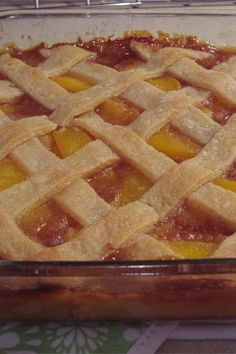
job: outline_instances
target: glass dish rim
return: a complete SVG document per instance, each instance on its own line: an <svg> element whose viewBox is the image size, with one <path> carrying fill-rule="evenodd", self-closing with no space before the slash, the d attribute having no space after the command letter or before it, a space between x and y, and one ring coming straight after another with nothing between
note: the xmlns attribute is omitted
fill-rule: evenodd
<svg viewBox="0 0 236 354"><path fill-rule="evenodd" d="M167 260L153 260L121 261L22 261L0 260L0 277L72 277L103 277L126 276L171 276L176 275L180 276L193 275L207 275L236 273L236 258L208 258L204 259L189 259Z"/></svg>
<svg viewBox="0 0 236 354"><path fill-rule="evenodd" d="M202 259L155 260L121 261L24 261L0 260L0 277L77 277L90 277L99 276L103 277L116 276L141 276L139 275L151 276L192 275L236 273L236 258L206 258ZM84 17L89 16L118 16L141 15L150 17L155 16L205 16L216 17L223 15L229 17L236 16L236 13L227 12L227 6L223 9L219 9L217 13L210 13L202 12L190 13L186 11L189 8L181 8L181 12L175 12L176 7L168 7L167 12L161 12L153 13L153 8L143 6L140 8L115 7L105 8L108 12L104 12L104 8L82 6L78 9L56 10L43 9L27 10L14 10L0 11L0 20L3 19L11 20L28 17L40 17L57 16L61 17L66 15ZM157 6L156 11L161 10Z"/></svg>

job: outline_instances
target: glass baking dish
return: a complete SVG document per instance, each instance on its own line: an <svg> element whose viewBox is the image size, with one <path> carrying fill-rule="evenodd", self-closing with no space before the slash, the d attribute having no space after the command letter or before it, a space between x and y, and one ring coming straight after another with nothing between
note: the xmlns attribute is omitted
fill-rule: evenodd
<svg viewBox="0 0 236 354"><path fill-rule="evenodd" d="M200 260L113 262L21 262L0 261L0 320L102 320L187 319L236 318L236 259L198 259ZM222 1L215 6L198 7L195 1L193 6L183 7L180 1L166 7L160 6L160 2L150 1L145 4L126 4L119 6L112 5L67 7L45 9L7 10L0 12L0 47L12 42L23 47L29 47L38 42L46 40L49 44L56 42L75 41L79 34L84 40L99 36L121 35L126 31L145 29L154 34L159 30L170 33L178 33L198 36L219 46L236 44L236 11L234 6L221 7ZM191 1L184 4L191 5Z"/></svg>

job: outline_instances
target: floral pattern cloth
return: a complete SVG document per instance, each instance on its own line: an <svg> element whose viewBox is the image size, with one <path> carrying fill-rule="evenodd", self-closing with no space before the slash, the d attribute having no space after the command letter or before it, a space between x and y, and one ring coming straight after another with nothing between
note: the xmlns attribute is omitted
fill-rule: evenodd
<svg viewBox="0 0 236 354"><path fill-rule="evenodd" d="M41 353L46 354L93 354L98 353L102 354L109 353L127 353L128 351L148 326L148 323L121 323L117 322L95 323L85 323L76 325L68 323L57 323L53 322L37 324L27 324L18 322L4 323L0 324L0 354L37 354Z"/></svg>

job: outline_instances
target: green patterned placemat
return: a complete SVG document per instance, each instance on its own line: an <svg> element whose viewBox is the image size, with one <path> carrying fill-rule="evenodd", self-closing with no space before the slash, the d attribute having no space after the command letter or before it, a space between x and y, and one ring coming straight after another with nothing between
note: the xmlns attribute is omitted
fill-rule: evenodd
<svg viewBox="0 0 236 354"><path fill-rule="evenodd" d="M127 323L113 322L85 323L76 325L67 323L57 323L53 322L37 324L26 324L18 322L0 323L0 354L36 354L41 353L45 354L50 353L68 354L115 353L127 353L128 351L148 326L148 323Z"/></svg>

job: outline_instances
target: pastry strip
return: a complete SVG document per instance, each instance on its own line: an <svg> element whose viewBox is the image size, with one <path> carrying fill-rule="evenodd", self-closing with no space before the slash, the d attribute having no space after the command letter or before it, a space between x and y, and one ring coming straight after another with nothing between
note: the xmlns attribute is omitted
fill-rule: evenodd
<svg viewBox="0 0 236 354"><path fill-rule="evenodd" d="M170 169L163 175L160 178L153 187L152 187L142 196L140 200L145 203L154 207L159 214L161 218L165 217L168 213L176 207L180 202L183 199L189 194L198 188L203 184L215 178L216 176L213 171L196 164L194 158L185 161L171 169Z"/></svg>
<svg viewBox="0 0 236 354"><path fill-rule="evenodd" d="M50 110L54 110L59 103L64 102L69 95L69 93L61 87L49 79L39 70L30 66L15 58L11 58L8 54L6 54L0 57L0 72L7 76L17 86L29 95L34 99Z"/></svg>
<svg viewBox="0 0 236 354"><path fill-rule="evenodd" d="M171 92L168 94L164 95L156 109L152 109L144 111L134 122L129 125L130 130L131 129L145 140L147 141L154 133L158 131L171 120L172 117L176 117L183 111L191 105L192 105L192 100L186 96L182 95L177 92Z"/></svg>
<svg viewBox="0 0 236 354"><path fill-rule="evenodd" d="M163 91L144 81L139 80L133 84L126 90L120 96L124 98L137 105L145 109L152 107L156 107L160 99L160 98L164 96L164 92ZM96 83L100 82L104 80L109 80L112 76L112 75L117 73L117 71L111 68L104 65L93 63L81 62L73 67L69 72L72 75L79 78L89 82Z"/></svg>
<svg viewBox="0 0 236 354"><path fill-rule="evenodd" d="M189 49L181 48L166 48L162 49L154 48L154 50L153 50L148 46L142 43L141 43L134 40L131 43L131 47L132 49L142 60L147 61L152 57L158 53L162 52L164 50L170 55L175 54L182 55L180 56L188 57L193 59L198 60L209 58L213 55L212 54L201 51Z"/></svg>
<svg viewBox="0 0 236 354"><path fill-rule="evenodd" d="M71 45L65 45L57 47L51 49L49 57L43 62L38 65L38 69L42 70L44 74L48 77L53 77L61 75L67 72L72 66L91 55L94 54L88 51L81 48L75 47Z"/></svg>
<svg viewBox="0 0 236 354"><path fill-rule="evenodd" d="M53 198L59 204L62 209L76 220L82 225L87 226L96 222L99 220L111 210L111 206L103 200L87 182L79 178L73 183Z"/></svg>
<svg viewBox="0 0 236 354"><path fill-rule="evenodd" d="M38 207L60 192L66 187L76 180L80 176L84 176L95 171L95 170L104 168L117 161L118 157L104 144L98 140L89 143L71 156L39 171L37 175L33 175L30 179L17 184L8 189L5 190L0 193L0 202L8 213L17 219L33 209Z"/></svg>
<svg viewBox="0 0 236 354"><path fill-rule="evenodd" d="M233 114L224 126L219 130L205 147L201 151L195 158L196 163L201 165L212 170L219 176L233 163L236 157L236 114Z"/></svg>
<svg viewBox="0 0 236 354"><path fill-rule="evenodd" d="M35 116L19 120L15 122L11 121L3 125L0 129L0 158L2 159L11 152L12 149L17 146L35 136L39 136L50 132L56 128L56 124L50 122L46 116Z"/></svg>
<svg viewBox="0 0 236 354"><path fill-rule="evenodd" d="M180 114L175 116L171 117L170 123L181 131L188 136L197 142L203 145L207 144L217 131L221 130L221 126L212 119L211 119L199 109L193 106L191 106Z"/></svg>
<svg viewBox="0 0 236 354"><path fill-rule="evenodd" d="M224 127L218 132L214 136L208 145L206 145L196 157L185 161L171 169L161 176L157 183L152 187L141 197L141 201L146 203L154 207L162 218L165 216L178 205L181 200L182 200L195 190L205 183L212 180L222 174L226 169L236 158L236 116L232 116Z"/></svg>
<svg viewBox="0 0 236 354"><path fill-rule="evenodd" d="M197 191L193 192L189 198L188 198L190 202L200 210L202 210L208 214L212 215L217 217L217 219L226 222L228 226L234 230L236 230L236 193L229 190L223 188L212 183L207 183L199 188Z"/></svg>
<svg viewBox="0 0 236 354"><path fill-rule="evenodd" d="M177 60L174 65L169 66L167 70L169 73L198 87L204 88L209 90L218 97L234 107L236 106L236 81L229 75L219 71L213 70L208 70L196 63L192 60L188 58L182 58Z"/></svg>
<svg viewBox="0 0 236 354"><path fill-rule="evenodd" d="M211 256L211 258L235 258L236 252L236 233L234 233L234 234L225 239L218 247L215 251Z"/></svg>
<svg viewBox="0 0 236 354"><path fill-rule="evenodd" d="M82 80L90 82L94 84L104 80L109 80L112 76L113 74L118 72L116 70L110 67L100 64L91 62L91 63L85 61L81 61L80 63L75 65L69 70L69 74L73 76Z"/></svg>
<svg viewBox="0 0 236 354"><path fill-rule="evenodd" d="M102 140L107 144L124 159L139 170L153 181L155 181L168 169L174 165L174 162L163 154L159 152L145 142L137 135L128 129L124 127L107 123L95 113L90 113L80 117L80 118L74 120L74 125L81 127L93 135Z"/></svg>
<svg viewBox="0 0 236 354"><path fill-rule="evenodd" d="M154 260L166 258L171 259L178 259L183 257L172 250L168 245L161 241L157 240L151 236L143 233L138 233L120 246L122 251L123 249L125 254L129 260Z"/></svg>
<svg viewBox="0 0 236 354"><path fill-rule="evenodd" d="M213 69L214 70L223 72L231 76L235 79L236 79L236 56L232 56L226 61L220 63L214 66Z"/></svg>
<svg viewBox="0 0 236 354"><path fill-rule="evenodd" d="M1 257L12 260L22 260L40 251L44 250L44 246L32 240L22 232L7 213L1 205L0 208L0 227L1 231L0 244L0 253Z"/></svg>
<svg viewBox="0 0 236 354"><path fill-rule="evenodd" d="M199 59L208 58L211 54L199 51L192 50L188 49L178 48L164 48L159 50L151 56L149 60L144 64L135 69L132 70L142 75L142 79L147 79L157 77L163 75L170 65L174 64L173 67L175 66L175 62L180 60L182 58L195 62L190 59Z"/></svg>
<svg viewBox="0 0 236 354"><path fill-rule="evenodd" d="M0 80L0 103L11 102L19 99L23 94L23 92L18 88L13 85L10 81L6 80Z"/></svg>
<svg viewBox="0 0 236 354"><path fill-rule="evenodd" d="M13 159L18 162L18 164L30 175L37 173L41 169L51 165L54 162L61 161L54 153L50 152L47 148L43 146L37 138L33 138L22 144L16 147L11 151L10 156Z"/></svg>
<svg viewBox="0 0 236 354"><path fill-rule="evenodd" d="M117 96L126 89L133 83L137 80L138 76L135 74L128 72L122 72L112 76L110 80L105 80L100 83L85 90L81 92L76 93L70 96L66 101L62 101L62 104L57 107L57 108L51 116L51 119L55 122L61 125L68 125L72 121L74 117L80 115L89 111L93 109L98 105L106 100L112 96Z"/></svg>
<svg viewBox="0 0 236 354"><path fill-rule="evenodd" d="M139 202L134 202L113 210L96 223L82 230L74 240L52 248L49 248L34 256L34 259L39 260L83 260L100 260L113 250L117 249L119 246L137 232L144 230L154 224L158 219L156 212L150 207Z"/></svg>

